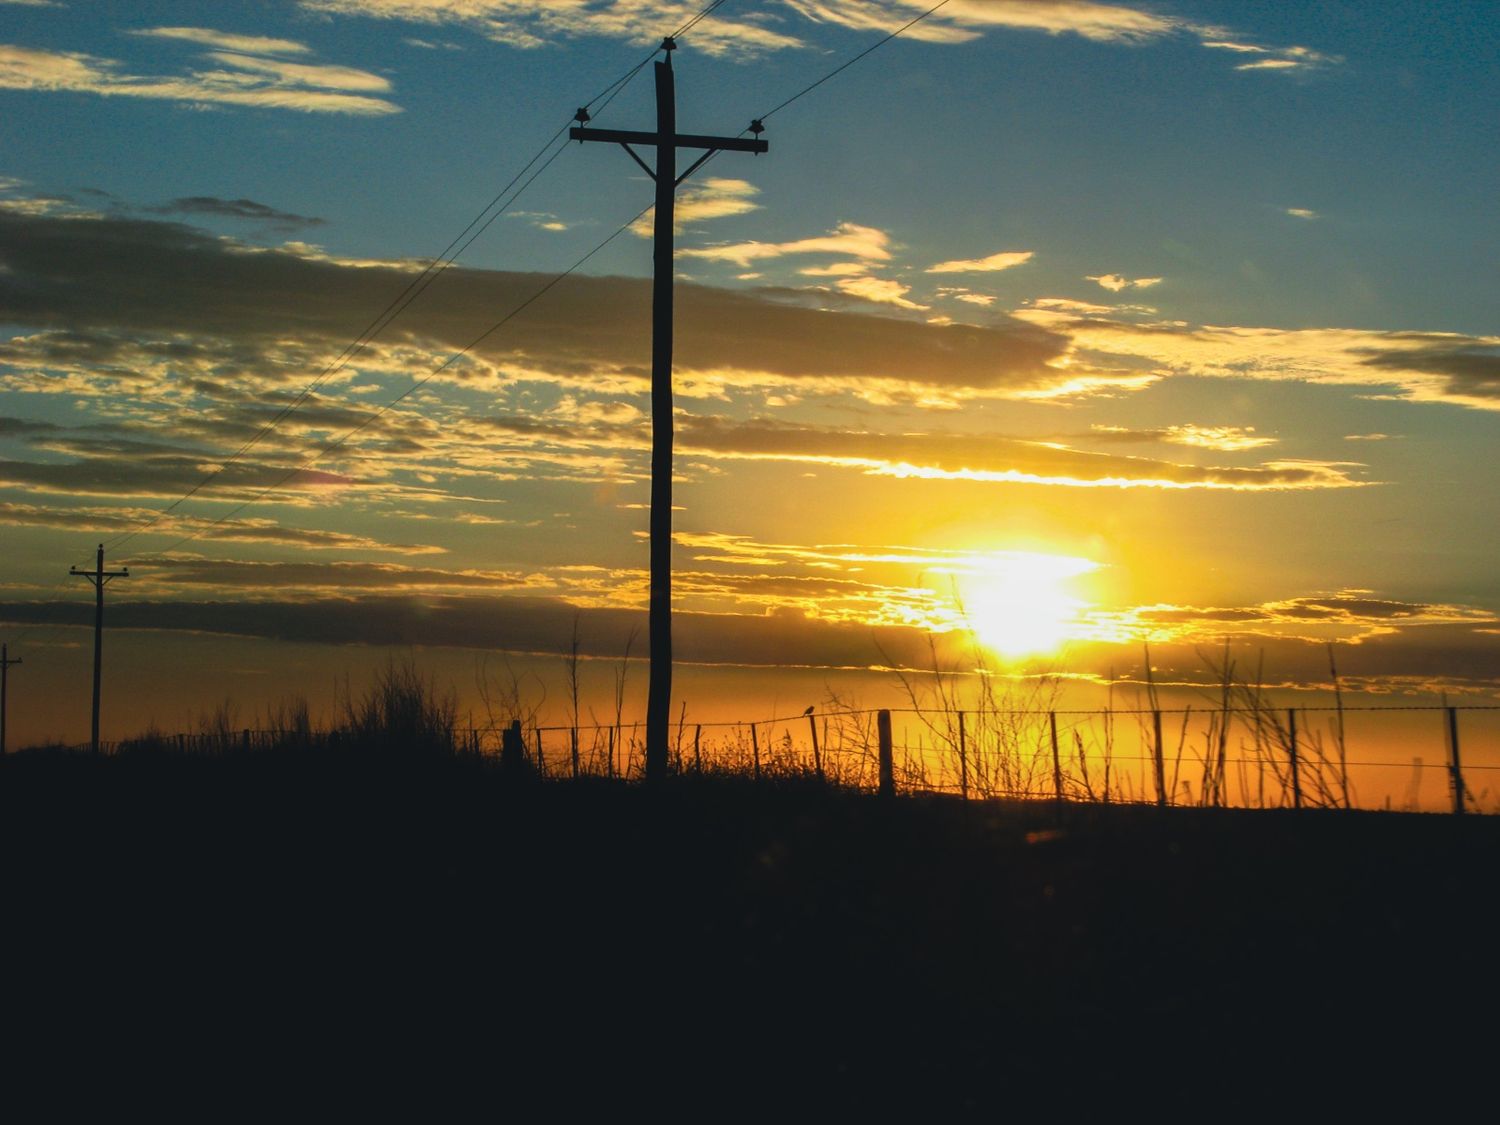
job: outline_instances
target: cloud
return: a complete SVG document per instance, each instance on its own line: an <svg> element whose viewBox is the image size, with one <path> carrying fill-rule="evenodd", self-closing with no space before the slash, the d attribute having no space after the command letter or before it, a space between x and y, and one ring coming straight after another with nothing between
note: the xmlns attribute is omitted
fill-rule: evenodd
<svg viewBox="0 0 1500 1125"><path fill-rule="evenodd" d="M1094 41L1138 44L1173 33L1184 26L1174 19L1119 5L1080 0L951 0L947 5L904 33L907 37L939 42L962 42L975 38L985 30L999 28L1061 34L1072 33ZM861 30L895 31L914 16L934 6L917 0L788 0L789 5L811 19L838 23Z"/></svg>
<svg viewBox="0 0 1500 1125"><path fill-rule="evenodd" d="M280 54L305 55L310 53L310 48L298 41L222 32L210 29L193 27L156 27L158 28L131 30L128 34L144 37L182 40L223 50L253 54Z"/></svg>
<svg viewBox="0 0 1500 1125"><path fill-rule="evenodd" d="M743 268L749 267L755 262L802 254L828 254L851 257L864 261L887 261L891 258L889 236L883 231L850 222L843 222L827 235L779 243L748 242L701 248L685 248L678 251L679 256L731 262Z"/></svg>
<svg viewBox="0 0 1500 1125"><path fill-rule="evenodd" d="M699 183L693 183L680 190L673 211L675 233L680 234L691 224L755 211L761 206L752 199L760 190L746 180L710 177ZM646 238L654 237L655 211L654 206L631 225L632 232Z"/></svg>
<svg viewBox="0 0 1500 1125"><path fill-rule="evenodd" d="M1095 42L1140 47L1174 38L1196 39L1203 47L1239 53L1271 56L1279 69L1304 70L1336 64L1342 60L1304 46L1277 47L1254 44L1222 27L1196 23L1184 18L1096 0L952 0L903 33L905 37L939 43L964 43L992 30L1039 32L1052 35L1076 35ZM790 6L813 21L837 23L860 31L894 31L934 6L929 0L786 0Z"/></svg>
<svg viewBox="0 0 1500 1125"><path fill-rule="evenodd" d="M926 268L926 273L985 272L999 271L1012 268L1029 262L1034 255L1033 251L1003 251L978 259L945 261Z"/></svg>
<svg viewBox="0 0 1500 1125"><path fill-rule="evenodd" d="M1278 439L1255 434L1254 427L1204 426L1188 423L1152 429L1135 429L1097 424L1088 436L1095 440L1124 443L1147 443L1162 442L1210 449L1222 452L1235 452L1266 447L1277 443Z"/></svg>
<svg viewBox="0 0 1500 1125"><path fill-rule="evenodd" d="M36 91L89 93L101 96L167 100L189 105L231 105L360 116L377 116L400 112L397 105L363 91L385 91L390 84L379 76L346 67L308 65L221 51L210 52L208 57L225 69L199 70L171 76L144 76L127 73L119 62L82 53L49 51L0 44L0 88ZM219 35L204 29L175 29L201 31L204 36Z"/></svg>
<svg viewBox="0 0 1500 1125"><path fill-rule="evenodd" d="M920 310L928 307L906 299L905 295L910 291L910 287L893 280L868 276L840 278L837 282L837 288L843 293L876 303L883 303L907 309Z"/></svg>
<svg viewBox="0 0 1500 1125"><path fill-rule="evenodd" d="M808 267L802 268L797 271L799 275L814 277L847 277L863 275L869 267L865 262L842 262L818 267Z"/></svg>
<svg viewBox="0 0 1500 1125"><path fill-rule="evenodd" d="M1128 289L1142 289L1152 287L1165 280L1161 277L1148 277L1133 279L1128 279L1120 275L1112 274L1097 276L1087 276L1085 280L1095 281L1102 287L1113 292L1118 292Z"/></svg>
<svg viewBox="0 0 1500 1125"><path fill-rule="evenodd" d="M850 468L881 476L1041 484L1083 487L1243 490L1247 491L1354 487L1361 484L1338 466L1311 462L1278 461L1251 468L1209 467L1081 451L1050 442L1030 441L1007 436L954 433L877 433L799 425L762 419L743 423L712 416L684 416L677 425L676 444L683 453L723 457L797 461Z"/></svg>
<svg viewBox="0 0 1500 1125"><path fill-rule="evenodd" d="M1121 633L1177 641L1210 642L1228 633L1291 638L1314 643L1340 641L1357 643L1413 627L1495 624L1497 618L1491 611L1455 604L1412 602L1374 596L1369 590L1346 590L1331 594L1304 596L1246 606L1216 607L1163 605L1141 606L1108 616Z"/></svg>
<svg viewBox="0 0 1500 1125"><path fill-rule="evenodd" d="M1355 386L1394 391L1394 396L1413 402L1440 402L1487 410L1500 409L1500 336L1329 328L1285 329L1260 327L1193 325L1177 322L1138 323L1035 306L1015 311L1014 317L1068 335L1073 355L1104 354L1162 377L1218 377Z"/></svg>
<svg viewBox="0 0 1500 1125"><path fill-rule="evenodd" d="M353 265L284 249L250 250L179 224L113 217L90 220L0 214L0 255L12 272L0 276L0 320L34 330L0 346L0 361L38 373L32 385L97 395L101 370L117 380L147 383L191 377L224 382L237 363L281 381L304 377L322 354L335 355L349 340L350 325L362 323L408 283L410 274L386 264ZM869 396L918 388L1004 395L1054 384L1066 376L1047 366L1067 342L1047 330L998 317L986 326L928 326L864 312L807 308L805 293L727 290L678 284L676 363L686 387L824 380ZM448 379L499 378L507 370L540 378L583 380L597 392L611 384L642 387L650 353L650 282L575 275L560 283L446 373ZM553 280L550 276L454 268L402 316L382 347L362 354L358 363L421 375ZM855 234L854 243L872 251L867 236Z"/></svg>
<svg viewBox="0 0 1500 1125"><path fill-rule="evenodd" d="M632 0L610 3L557 2L553 0L299 0L304 9L318 13L395 20L417 24L462 26L493 40L520 48L536 48L581 36L606 36L644 45L659 43L662 34L684 24L704 7L699 0ZM779 29L777 17L762 12L737 13L732 10L715 12L694 26L689 35L694 48L710 55L758 53L803 45L803 41Z"/></svg>
<svg viewBox="0 0 1500 1125"><path fill-rule="evenodd" d="M177 198L162 206L148 209L153 213L201 214L271 223L281 227L299 227L324 225L325 220L315 217L305 216L279 210L252 200L242 198L229 200L206 196Z"/></svg>
<svg viewBox="0 0 1500 1125"><path fill-rule="evenodd" d="M413 555L443 554L447 549L435 545L387 543L365 536L320 529L304 529L282 526L269 519L240 519L214 523L205 519L171 516L162 518L157 510L148 508L68 506L62 507L0 501L0 525L18 527L43 527L77 532L83 529L101 533L129 532L151 523L154 532L175 537L192 536L207 542L245 542L315 550L342 550Z"/></svg>
<svg viewBox="0 0 1500 1125"><path fill-rule="evenodd" d="M1321 217L1318 213L1310 209L1293 207L1284 208L1285 213L1290 216L1306 220L1313 220Z"/></svg>

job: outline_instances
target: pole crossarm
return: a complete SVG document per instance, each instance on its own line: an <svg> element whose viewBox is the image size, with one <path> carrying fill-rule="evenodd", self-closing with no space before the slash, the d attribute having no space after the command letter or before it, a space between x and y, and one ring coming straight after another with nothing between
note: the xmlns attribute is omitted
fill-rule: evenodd
<svg viewBox="0 0 1500 1125"><path fill-rule="evenodd" d="M129 577L128 568L116 571L81 570L76 567L71 567L69 572L70 576L83 576L96 586L105 585L113 578Z"/></svg>
<svg viewBox="0 0 1500 1125"><path fill-rule="evenodd" d="M768 152L768 142L755 138L722 137L688 134L673 134L671 140L675 147L748 152L758 154ZM575 126L569 129L569 139L580 141L594 141L622 144L657 145L663 137L658 132L588 128Z"/></svg>

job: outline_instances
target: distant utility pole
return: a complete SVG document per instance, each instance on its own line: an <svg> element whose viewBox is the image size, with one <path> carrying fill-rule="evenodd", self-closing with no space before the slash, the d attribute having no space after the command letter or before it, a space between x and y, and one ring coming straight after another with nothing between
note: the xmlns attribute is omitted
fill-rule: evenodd
<svg viewBox="0 0 1500 1125"><path fill-rule="evenodd" d="M6 717L8 690L8 668L13 665L18 665L24 662L20 658L12 659L8 657L8 646L0 643L0 756L6 752Z"/></svg>
<svg viewBox="0 0 1500 1125"><path fill-rule="evenodd" d="M673 237L675 189L717 151L766 152L769 145L757 137L764 130L758 119L749 126L756 139L677 134L675 126L675 95L671 53L677 46L670 36L661 43L666 59L655 63L657 126L656 132L589 129L587 109L579 109L570 139L619 143L655 182L652 374L651 405L652 439L650 516L649 683L646 729L646 778L651 781L666 776L669 766L668 750L672 665L671 626L671 541L673 414L671 378L673 331ZM677 148L703 149L702 155L679 176L676 171ZM632 148L631 144L656 147L655 171Z"/></svg>
<svg viewBox="0 0 1500 1125"><path fill-rule="evenodd" d="M96 755L99 751L101 680L102 635L104 600L104 588L112 578L129 577L128 568L117 571L104 571L104 546L100 544L97 551L96 567L93 571L79 570L76 566L70 568L69 575L85 577L95 586L96 592L91 737L92 750Z"/></svg>

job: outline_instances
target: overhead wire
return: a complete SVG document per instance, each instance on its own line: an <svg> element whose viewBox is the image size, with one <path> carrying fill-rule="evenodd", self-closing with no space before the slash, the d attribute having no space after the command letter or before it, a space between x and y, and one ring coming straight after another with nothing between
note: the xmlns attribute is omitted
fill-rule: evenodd
<svg viewBox="0 0 1500 1125"><path fill-rule="evenodd" d="M172 503L152 515L140 526L104 539L104 546L114 550L154 527L248 453L311 397L327 380L340 372L438 278L550 165L567 145L559 146L518 189L517 185L567 130L570 123L565 123L552 134L520 169L447 245L421 270L321 372L242 445ZM596 115L602 112L662 50L657 47L583 104ZM631 224L626 224L443 365L451 364L611 242ZM727 0L714 0L674 32L674 38L684 35ZM439 372L441 367L338 441L340 445ZM227 514L172 546L179 545L225 522ZM41 623L30 623L13 638L17 643L32 635ZM286 482L300 467L274 485L251 499L258 499ZM68 585L62 580L46 591L49 598ZM237 506L229 515L238 514L248 503ZM83 567L90 561L85 557L74 566ZM324 449L316 459L326 456L332 449Z"/></svg>
<svg viewBox="0 0 1500 1125"><path fill-rule="evenodd" d="M371 413L361 422L285 473L274 483L261 490L212 522L160 549L157 553L164 553L198 538L231 519L241 511L279 489L290 480L340 448L438 375L465 356L591 259L643 217L650 210L649 206L622 224L565 270L555 275L502 317L412 385Z"/></svg>
<svg viewBox="0 0 1500 1125"><path fill-rule="evenodd" d="M946 6L949 0L940 1L818 79L756 118L757 122L763 122L842 72L860 61L876 50L900 36L905 32Z"/></svg>
<svg viewBox="0 0 1500 1125"><path fill-rule="evenodd" d="M295 411L320 385L342 369L436 280L555 160L565 146L560 146L497 212L488 214L569 127L561 126L505 186L419 275L379 313L373 322L335 361L239 449L183 495L140 527L108 541L116 548L148 530L227 469ZM169 550L193 540L220 525L340 447L479 344L580 267L651 210L647 207L446 361L338 439L264 489L210 523L160 550ZM741 135L783 110L943 8L950 0L941 0L759 116ZM581 108L602 112L661 50L658 46ZM713 0L673 32L672 40L683 36L728 1Z"/></svg>
<svg viewBox="0 0 1500 1125"><path fill-rule="evenodd" d="M500 191L469 222L436 257L431 260L322 371L243 444L182 495L148 519L144 524L106 540L106 548L115 549L151 529L237 462L313 396L317 389L341 372L438 279L555 161L567 145L561 145L537 167L546 152L564 136L569 126L567 122L556 130ZM659 47L594 96L584 107L601 113L659 51ZM716 0L685 25L690 27L725 0Z"/></svg>
<svg viewBox="0 0 1500 1125"><path fill-rule="evenodd" d="M205 526L161 549L166 551L191 541L219 526L255 502L278 489L293 477L342 446L452 364L461 358L579 268L650 211L648 206L612 233L560 274L556 275L529 297L464 347L451 355L434 370L373 413L358 425L285 474L277 481ZM490 215L440 268L391 314L391 320L408 305L476 239L557 157L562 152L559 147L501 209ZM607 86L581 109L593 110L597 103L597 112L601 113L629 84L640 71L659 54L662 48L657 47L615 81ZM454 246L505 193L567 129L565 125L554 134L511 182L445 249L443 257L447 256ZM669 38L674 40L683 36L724 4L728 0L713 0L676 30ZM116 547L145 531L157 521L116 539ZM227 462L187 494L194 493L227 466ZM158 515L164 515L189 497L185 496ZM291 410L287 410L269 425L281 421ZM413 290L414 284L408 286L408 291Z"/></svg>

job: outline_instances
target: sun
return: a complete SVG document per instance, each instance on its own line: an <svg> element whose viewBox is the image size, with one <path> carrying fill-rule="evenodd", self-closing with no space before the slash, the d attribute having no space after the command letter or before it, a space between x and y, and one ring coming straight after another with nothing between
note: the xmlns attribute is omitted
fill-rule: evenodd
<svg viewBox="0 0 1500 1125"><path fill-rule="evenodd" d="M961 615L983 645L1003 657L1012 659L1055 652L1071 635L1081 611L1089 605L1071 592L1068 585L1079 576L1098 569L1100 564L1077 557L1008 550L971 558L969 567L955 576Z"/></svg>

